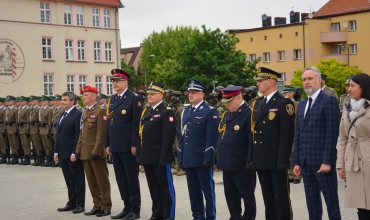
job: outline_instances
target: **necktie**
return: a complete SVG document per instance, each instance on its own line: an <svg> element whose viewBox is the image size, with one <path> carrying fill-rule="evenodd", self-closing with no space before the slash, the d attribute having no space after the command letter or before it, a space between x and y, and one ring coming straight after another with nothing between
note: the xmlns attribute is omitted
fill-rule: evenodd
<svg viewBox="0 0 370 220"><path fill-rule="evenodd" d="M304 119L306 120L307 117L311 107L312 103L312 99L313 98L309 97L309 105L306 112Z"/></svg>
<svg viewBox="0 0 370 220"><path fill-rule="evenodd" d="M261 104L261 110L263 110L267 102L267 98L265 97L264 96L263 102Z"/></svg>
<svg viewBox="0 0 370 220"><path fill-rule="evenodd" d="M196 108L194 107L192 107L191 112L191 113L195 113L194 112Z"/></svg>
<svg viewBox="0 0 370 220"><path fill-rule="evenodd" d="M68 113L66 112L64 112L59 122L59 125L61 123L63 119L67 116Z"/></svg>

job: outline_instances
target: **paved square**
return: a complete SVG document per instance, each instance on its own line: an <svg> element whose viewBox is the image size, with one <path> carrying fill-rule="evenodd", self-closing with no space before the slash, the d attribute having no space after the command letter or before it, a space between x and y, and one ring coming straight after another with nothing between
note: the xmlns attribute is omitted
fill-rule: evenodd
<svg viewBox="0 0 370 220"><path fill-rule="evenodd" d="M84 214L72 214L72 212L65 212L59 213L56 209L65 205L67 201L67 188L60 168L40 167L13 165L0 165L0 205L1 209L0 220L21 219L44 220L61 219L96 219L96 216L84 216ZM176 194L176 219L181 220L187 220L192 219L186 180L186 176L173 176ZM299 184L291 184L291 196L294 219L299 220L306 220L308 217L303 186L303 183ZM217 220L229 220L229 215L225 199L222 181L222 172L215 172L214 178L216 185ZM141 188L142 204L141 215L141 219L145 220L150 218L151 214L151 200L144 172L139 174ZM117 214L122 211L123 205L114 175L113 165L108 165L110 174L111 192L113 205L112 210L113 215ZM342 220L353 220L357 219L357 210L344 208L343 209L345 189L345 183L339 179L339 196L341 208ZM264 219L264 206L260 186L258 182L255 190L257 209L257 220ZM93 207L91 195L86 181L86 205L85 210L88 211ZM324 215L323 219L327 219L326 208L324 204ZM103 217L100 219L110 219L110 217Z"/></svg>

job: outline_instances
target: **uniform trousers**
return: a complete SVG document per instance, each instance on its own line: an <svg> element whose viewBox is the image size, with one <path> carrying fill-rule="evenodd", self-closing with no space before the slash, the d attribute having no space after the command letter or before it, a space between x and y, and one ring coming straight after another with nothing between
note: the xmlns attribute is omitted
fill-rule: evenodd
<svg viewBox="0 0 370 220"><path fill-rule="evenodd" d="M6 154L7 143L6 142L6 137L3 136L3 133L0 132L0 146L1 154Z"/></svg>
<svg viewBox="0 0 370 220"><path fill-rule="evenodd" d="M20 134L21 141L23 152L24 150L24 155L29 156L30 156L31 152L30 138L26 136L28 135L26 134Z"/></svg>
<svg viewBox="0 0 370 220"><path fill-rule="evenodd" d="M257 172L262 191L265 208L265 216L266 220L292 220L293 216L290 198L290 189L287 170L285 172L274 170L258 170Z"/></svg>
<svg viewBox="0 0 370 220"><path fill-rule="evenodd" d="M316 172L320 169L320 166L310 166L305 162L301 169L302 174L303 178L306 197L306 201L309 214L309 219L312 220L322 219L322 214L323 214L321 197L320 192L322 192L326 203L328 215L330 220L340 220L341 218L339 203L338 192L338 188L336 166L332 164L330 172L326 173L320 173Z"/></svg>
<svg viewBox="0 0 370 220"><path fill-rule="evenodd" d="M171 171L171 167L170 163L167 163L165 168L161 168L156 164L144 164L145 173L152 200L152 217L155 217L157 219L175 219L175 193Z"/></svg>
<svg viewBox="0 0 370 220"><path fill-rule="evenodd" d="M136 158L132 154L131 152L112 152L113 163L116 179L121 196L121 198L124 202L124 207L123 212L132 212L136 214L140 214L141 204L140 183L138 178L139 172L139 166L136 162Z"/></svg>
<svg viewBox="0 0 370 220"><path fill-rule="evenodd" d="M31 134L32 144L33 142L33 148L36 149L36 154L40 154L41 149L42 150L40 137L39 134Z"/></svg>
<svg viewBox="0 0 370 220"><path fill-rule="evenodd" d="M45 152L46 156L50 156L51 152L51 142L50 138L47 137L47 135L41 135L41 138Z"/></svg>
<svg viewBox="0 0 370 220"><path fill-rule="evenodd" d="M236 171L223 171L223 176L224 188L225 196L229 211L231 216L229 220L254 220L256 217L256 205L254 191L255 193L256 181L256 173L251 174L247 174L245 170L238 170ZM244 207L244 213L241 217L242 210L241 205L241 199L243 199Z"/></svg>
<svg viewBox="0 0 370 220"><path fill-rule="evenodd" d="M216 220L216 212L215 189L215 184L213 178L213 168L206 170L201 167L186 167L186 174L189 193L191 208L193 214L194 220ZM206 201L206 210L204 210L203 194Z"/></svg>
<svg viewBox="0 0 370 220"><path fill-rule="evenodd" d="M71 162L70 159L65 159L59 158L60 163L64 178L67 186L68 192L68 196L69 202L68 200L67 205L74 207L85 207L85 194L86 188L85 179L85 175L84 171L83 162L80 160L74 161L76 162Z"/></svg>
<svg viewBox="0 0 370 220"><path fill-rule="evenodd" d="M16 135L14 134L8 134L8 138L10 143L11 149L11 154L13 154L17 155L18 153L18 140Z"/></svg>
<svg viewBox="0 0 370 220"><path fill-rule="evenodd" d="M95 210L101 210L110 211L112 206L111 195L111 191L109 179L109 174L107 164L105 158L101 158L94 160L84 160L83 163L85 169L86 177L90 190L93 200L94 207L92 208Z"/></svg>

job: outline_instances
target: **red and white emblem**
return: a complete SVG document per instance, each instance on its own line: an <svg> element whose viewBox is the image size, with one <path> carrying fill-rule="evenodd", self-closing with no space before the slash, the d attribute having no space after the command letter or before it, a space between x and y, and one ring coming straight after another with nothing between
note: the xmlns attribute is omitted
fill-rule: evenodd
<svg viewBox="0 0 370 220"><path fill-rule="evenodd" d="M109 118L107 116L103 116L103 120L105 121Z"/></svg>
<svg viewBox="0 0 370 220"><path fill-rule="evenodd" d="M217 120L218 116L213 116L213 119L216 120Z"/></svg>
<svg viewBox="0 0 370 220"><path fill-rule="evenodd" d="M174 121L174 117L173 116L169 116L169 121L172 122Z"/></svg>

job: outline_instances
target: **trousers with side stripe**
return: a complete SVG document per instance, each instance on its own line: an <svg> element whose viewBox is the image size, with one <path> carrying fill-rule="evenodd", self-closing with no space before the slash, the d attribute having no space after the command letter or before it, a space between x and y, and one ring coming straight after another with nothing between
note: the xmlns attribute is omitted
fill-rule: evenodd
<svg viewBox="0 0 370 220"><path fill-rule="evenodd" d="M144 164L144 168L152 200L152 217L155 217L157 219L175 219L175 191L174 189L170 163L167 163L165 168L161 168L156 164Z"/></svg>
<svg viewBox="0 0 370 220"><path fill-rule="evenodd" d="M286 170L285 172L274 170L257 170L258 177L261 187L265 208L265 216L266 220L292 220L293 216L290 197L290 189L288 177L288 173Z"/></svg>

